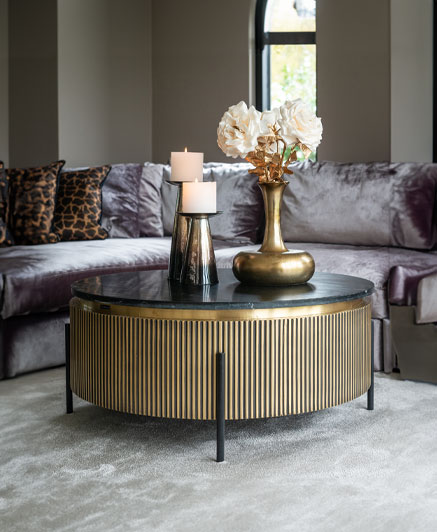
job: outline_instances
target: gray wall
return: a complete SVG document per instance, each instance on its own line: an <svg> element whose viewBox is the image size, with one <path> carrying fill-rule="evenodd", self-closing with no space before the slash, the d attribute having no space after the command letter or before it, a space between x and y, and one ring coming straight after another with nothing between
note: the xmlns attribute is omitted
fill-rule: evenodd
<svg viewBox="0 0 437 532"><path fill-rule="evenodd" d="M9 63L8 54L8 0L0 0L0 158L8 167L9 157L9 122L8 99L8 67Z"/></svg>
<svg viewBox="0 0 437 532"><path fill-rule="evenodd" d="M13 166L29 166L42 164L58 159L58 134L57 124L58 120L57 89L57 37L56 0L14 0L9 3L9 164Z"/></svg>
<svg viewBox="0 0 437 532"><path fill-rule="evenodd" d="M219 149L216 142L216 131L219 120L226 109L241 100L248 102L252 94L253 57L249 52L249 42L253 37L252 33L254 0L192 0L188 1L172 0L160 0L152 2L153 34L152 50L153 56L153 159L157 162L167 161L171 151L182 151L186 145L190 151L204 151L206 161L229 160Z"/></svg>
<svg viewBox="0 0 437 532"><path fill-rule="evenodd" d="M389 0L317 0L317 52L318 114L322 117L324 128L323 140L320 146L318 155L320 160L351 161L374 161L390 159L390 11Z"/></svg>
<svg viewBox="0 0 437 532"><path fill-rule="evenodd" d="M432 114L433 98L433 0L421 0L419 10L417 3L410 0L391 0L391 160L396 161L432 161L433 151L433 118Z"/></svg>
<svg viewBox="0 0 437 532"><path fill-rule="evenodd" d="M152 158L151 64L151 33L150 0L58 0L58 30L59 106L59 153L69 166L124 162L142 162Z"/></svg>

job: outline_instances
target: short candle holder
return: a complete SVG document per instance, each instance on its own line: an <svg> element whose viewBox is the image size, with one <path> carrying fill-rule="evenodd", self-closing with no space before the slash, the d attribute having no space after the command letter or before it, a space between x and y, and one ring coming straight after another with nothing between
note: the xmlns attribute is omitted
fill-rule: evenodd
<svg viewBox="0 0 437 532"><path fill-rule="evenodd" d="M189 220L189 228L188 239L185 251L181 277L179 281L183 284L200 286L201 285L213 285L219 283L218 278L214 250L212 242L209 220L209 217L221 214L221 211L216 213L184 213L180 212L179 214Z"/></svg>
<svg viewBox="0 0 437 532"><path fill-rule="evenodd" d="M173 228L171 248L168 273L168 279L176 281L180 281L181 277L184 255L188 239L190 219L182 215L180 212L182 208L182 181L175 181L165 180L169 184L178 187L174 221Z"/></svg>

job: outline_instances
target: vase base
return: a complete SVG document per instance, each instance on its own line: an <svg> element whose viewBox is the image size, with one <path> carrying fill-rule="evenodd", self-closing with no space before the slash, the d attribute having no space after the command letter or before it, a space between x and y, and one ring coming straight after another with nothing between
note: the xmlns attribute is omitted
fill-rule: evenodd
<svg viewBox="0 0 437 532"><path fill-rule="evenodd" d="M291 250L283 252L240 252L234 257L233 264L233 272L236 278L241 282L247 284L263 286L278 286L297 285L305 283L313 276L315 269L315 263L313 257L307 252L299 250Z"/></svg>

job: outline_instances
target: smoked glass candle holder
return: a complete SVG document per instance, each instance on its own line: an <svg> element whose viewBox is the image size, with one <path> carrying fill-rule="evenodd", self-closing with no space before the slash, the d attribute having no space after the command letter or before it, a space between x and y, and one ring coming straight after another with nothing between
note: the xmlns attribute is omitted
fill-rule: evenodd
<svg viewBox="0 0 437 532"><path fill-rule="evenodd" d="M216 213L181 213L179 214L189 220L188 238L184 255L182 270L180 282L187 285L213 285L219 283L218 278L214 250L212 242L209 220L209 217L222 213L218 212Z"/></svg>
<svg viewBox="0 0 437 532"><path fill-rule="evenodd" d="M180 212L182 208L182 181L172 181L168 180L165 182L178 187L175 213L174 220L170 255L168 273L168 278L173 281L180 281L181 277L184 255L187 244L190 220L188 217L183 216Z"/></svg>

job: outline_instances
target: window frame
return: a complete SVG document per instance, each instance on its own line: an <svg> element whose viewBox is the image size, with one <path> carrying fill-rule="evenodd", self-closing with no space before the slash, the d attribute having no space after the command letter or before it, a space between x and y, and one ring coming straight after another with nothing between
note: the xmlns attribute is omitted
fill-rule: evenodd
<svg viewBox="0 0 437 532"><path fill-rule="evenodd" d="M257 0L255 14L255 74L256 108L260 111L269 109L271 101L270 94L270 79L271 75L270 68L270 60L269 45L288 45L311 44L316 45L316 31L288 32L264 32L265 17L268 0Z"/></svg>

